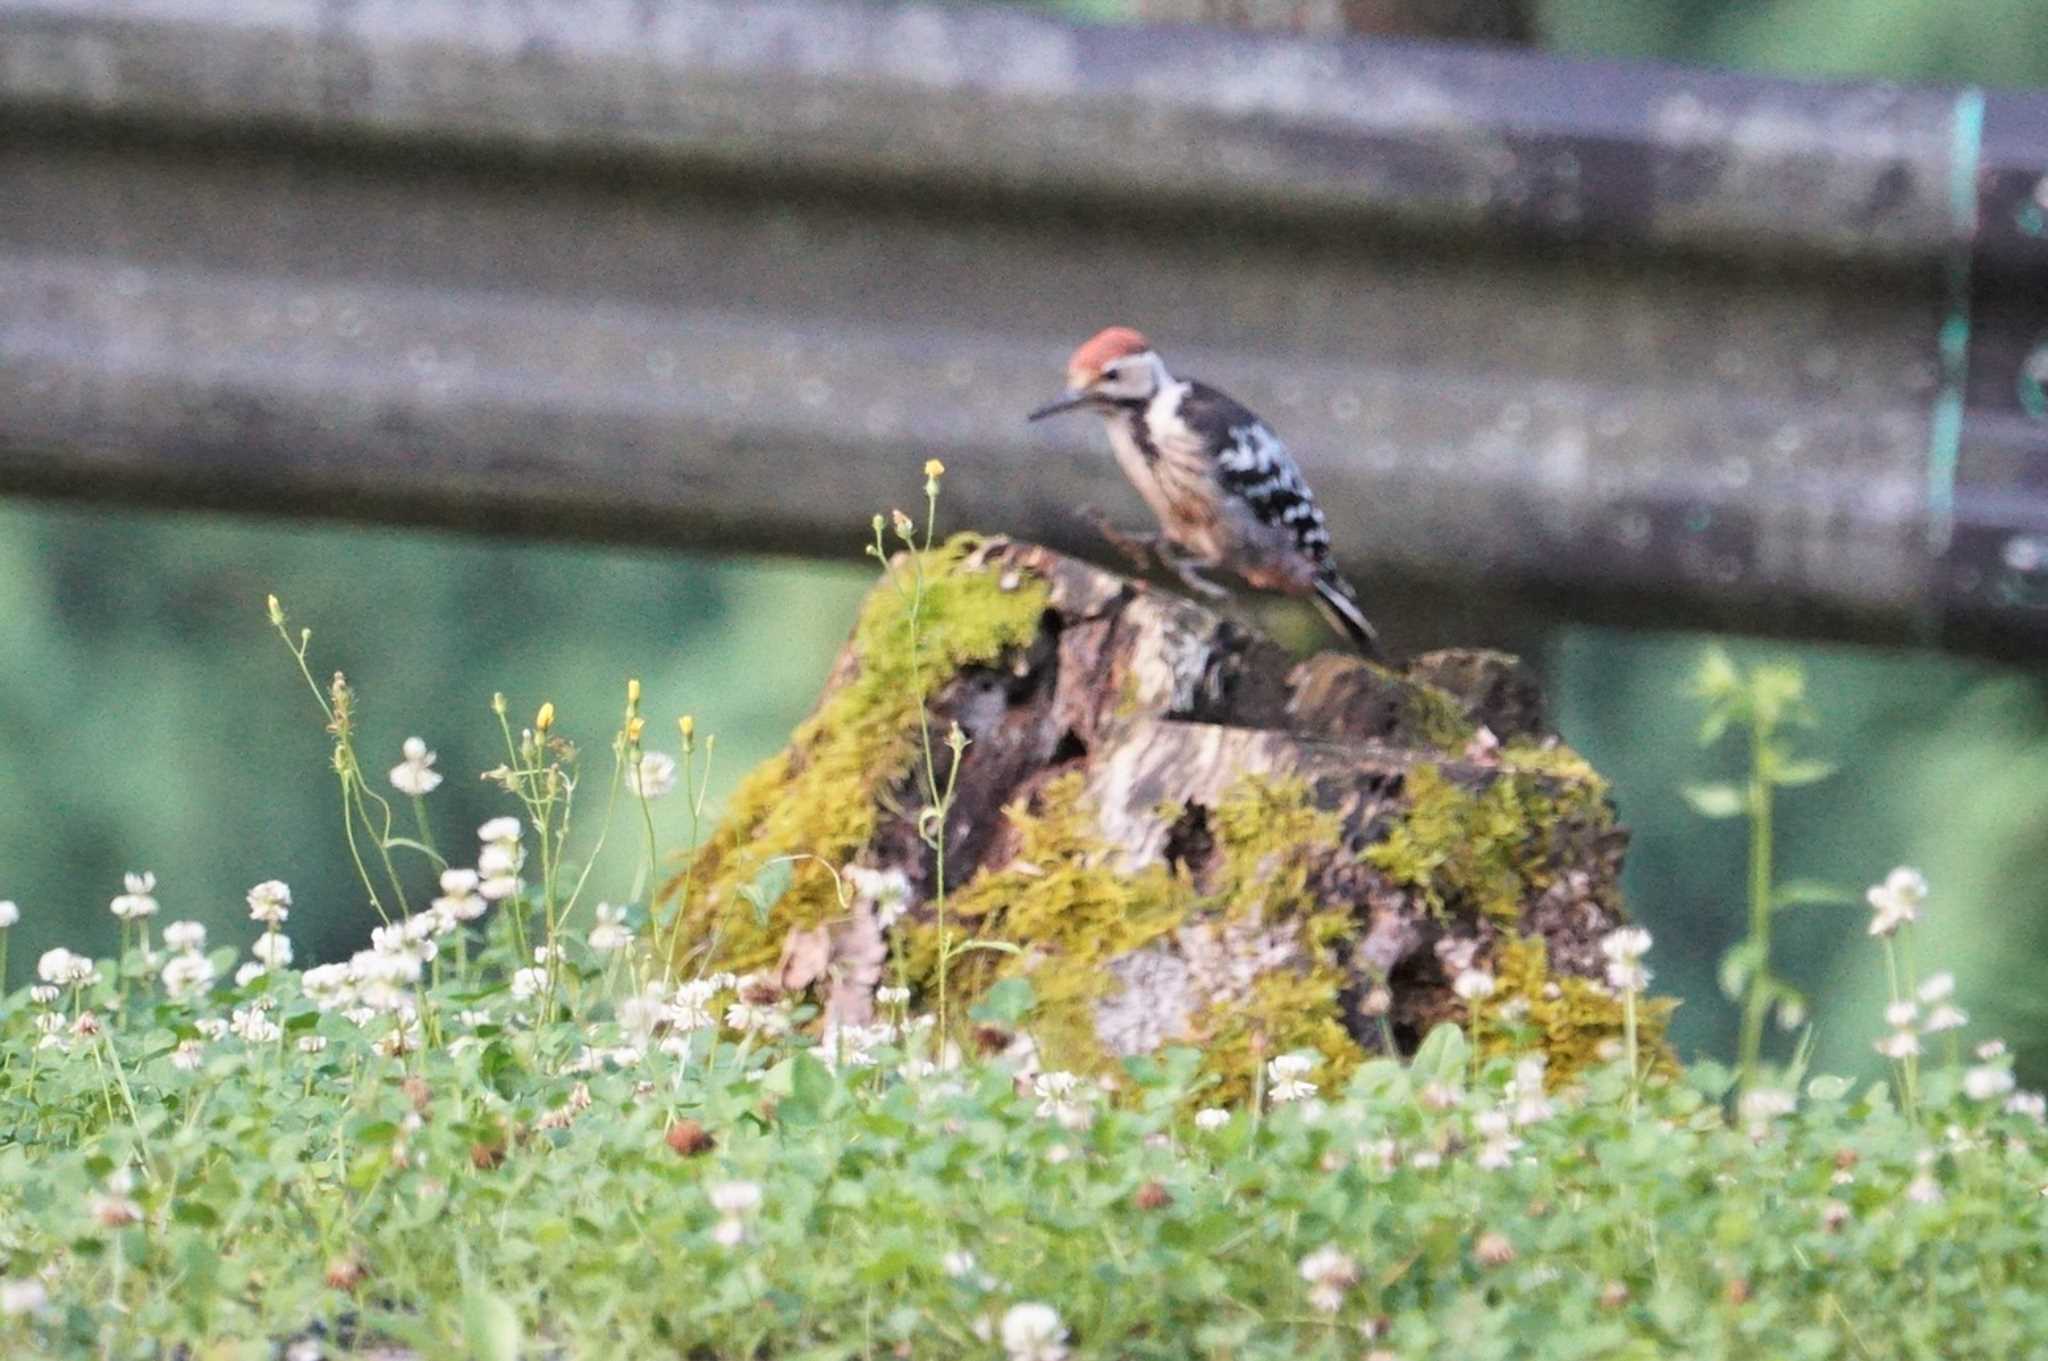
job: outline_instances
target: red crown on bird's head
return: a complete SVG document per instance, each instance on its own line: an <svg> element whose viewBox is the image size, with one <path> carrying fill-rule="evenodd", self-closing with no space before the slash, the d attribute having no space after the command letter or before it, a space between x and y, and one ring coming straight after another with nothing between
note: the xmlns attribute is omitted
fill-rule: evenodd
<svg viewBox="0 0 2048 1361"><path fill-rule="evenodd" d="M1075 388L1085 387L1099 377L1104 367L1117 359L1151 350L1151 343L1138 331L1128 326L1111 326L1099 332L1075 350L1067 366L1070 381Z"/></svg>

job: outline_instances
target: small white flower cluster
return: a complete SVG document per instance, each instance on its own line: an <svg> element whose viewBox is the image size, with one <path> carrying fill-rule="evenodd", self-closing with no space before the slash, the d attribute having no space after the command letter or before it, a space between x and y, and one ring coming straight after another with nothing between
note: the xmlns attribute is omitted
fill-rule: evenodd
<svg viewBox="0 0 2048 1361"><path fill-rule="evenodd" d="M677 784L677 763L673 758L662 752L647 752L642 755L637 763L628 769L629 786L636 795L647 800L658 799L672 792Z"/></svg>
<svg viewBox="0 0 2048 1361"><path fill-rule="evenodd" d="M62 947L57 947L43 953L38 962L37 975L45 983L54 987L82 987L97 983L100 978L95 962L90 958L76 954Z"/></svg>
<svg viewBox="0 0 2048 1361"><path fill-rule="evenodd" d="M1902 926L1916 921L1929 892L1929 886L1920 872L1909 867L1899 867L1890 872L1884 884L1867 889L1866 900L1874 911L1868 934L1878 937L1891 937Z"/></svg>
<svg viewBox="0 0 2048 1361"><path fill-rule="evenodd" d="M1551 1119L1555 1109L1547 1094L1547 1056L1540 1054L1529 1054L1518 1060L1504 1095L1509 1105L1512 1124L1519 1128Z"/></svg>
<svg viewBox="0 0 2048 1361"><path fill-rule="evenodd" d="M1306 1080L1306 1075L1316 1065L1317 1057L1309 1054L1283 1054L1267 1062L1267 1073L1269 1081L1268 1096L1272 1104L1277 1105L1306 1101L1314 1097L1318 1089L1317 1084Z"/></svg>
<svg viewBox="0 0 2048 1361"><path fill-rule="evenodd" d="M864 904L872 911L878 928L886 933L907 910L912 886L901 869L879 870L858 865L846 867L842 876L852 888L857 904Z"/></svg>
<svg viewBox="0 0 2048 1361"><path fill-rule="evenodd" d="M1953 1004L1955 982L1952 974L1943 971L1928 978L1917 990L1916 997L1893 1002L1886 1009L1886 1020L1891 1032L1873 1044L1879 1054L1895 1060L1905 1060L1922 1054L1921 1037L1962 1028L1968 1023L1968 1015ZM1928 1009L1923 1020L1921 1013L1923 1004Z"/></svg>
<svg viewBox="0 0 2048 1361"><path fill-rule="evenodd" d="M519 892L520 883L518 875L525 862L525 850L521 843L522 825L516 817L502 816L488 821L478 829L480 848L477 867L479 882L475 890L486 899L497 902Z"/></svg>
<svg viewBox="0 0 2048 1361"><path fill-rule="evenodd" d="M407 737L402 744L403 760L389 772L390 783L401 792L411 797L422 797L436 789L442 782L443 776L432 769L436 761L436 754L428 749L421 737Z"/></svg>
<svg viewBox="0 0 2048 1361"><path fill-rule="evenodd" d="M1608 961L1606 972L1608 984L1618 992L1641 993L1647 989L1652 974L1641 962L1651 946L1651 934L1641 927L1622 927L1608 933L1600 942L1601 948Z"/></svg>
<svg viewBox="0 0 2048 1361"><path fill-rule="evenodd" d="M1933 1034L1961 1028L1968 1024L1968 1016L1953 1004L1955 981L1952 973L1942 972L1929 977L1917 991L1917 999L1930 1009L1921 1027L1923 1034Z"/></svg>
<svg viewBox="0 0 2048 1361"><path fill-rule="evenodd" d="M124 875L125 892L112 899L108 907L113 915L125 922L157 915L160 906L153 895L157 881L153 872L129 872Z"/></svg>
<svg viewBox="0 0 2048 1361"><path fill-rule="evenodd" d="M1469 1004L1491 997L1496 992L1497 982L1494 975L1482 969L1468 967L1460 971L1453 980L1452 989L1455 995Z"/></svg>
<svg viewBox="0 0 2048 1361"><path fill-rule="evenodd" d="M11 900L0 900L0 930L4 930L12 927L20 921L20 910L17 903Z"/></svg>
<svg viewBox="0 0 2048 1361"><path fill-rule="evenodd" d="M442 872L439 879L441 895L431 901L430 910L454 925L477 920L487 911L489 903L479 892L480 876L476 869L450 868Z"/></svg>
<svg viewBox="0 0 2048 1361"><path fill-rule="evenodd" d="M1523 1147L1523 1141L1513 1134L1514 1124L1511 1111L1504 1109L1494 1109L1480 1112L1473 1117L1473 1129L1482 1141L1480 1151L1474 1158L1475 1165L1484 1170L1504 1170L1513 1165L1514 1154Z"/></svg>
<svg viewBox="0 0 2048 1361"><path fill-rule="evenodd" d="M246 898L250 918L273 930L288 918L293 896L289 887L284 881L272 880L257 884L248 891Z"/></svg>
<svg viewBox="0 0 2048 1361"><path fill-rule="evenodd" d="M171 1000L180 1001L204 992L213 986L216 976L214 966L203 953L207 932L203 924L191 920L169 923L162 932L165 945L177 952L164 964L160 978Z"/></svg>
<svg viewBox="0 0 2048 1361"><path fill-rule="evenodd" d="M1738 1114L1747 1124L1753 1137L1761 1139L1768 1134L1772 1121L1793 1113L1796 1108L1796 1096L1790 1091L1773 1088L1755 1088L1743 1094L1738 1103Z"/></svg>
<svg viewBox="0 0 2048 1361"><path fill-rule="evenodd" d="M873 1049L895 1043L899 1035L899 1028L891 1022L884 1021L868 1025L854 1025L832 1022L825 1026L815 1054L830 1069L865 1067L875 1064Z"/></svg>
<svg viewBox="0 0 2048 1361"><path fill-rule="evenodd" d="M1000 1329L1002 1344L1010 1361L1063 1361L1068 1354L1066 1343L1068 1333L1057 1311L1044 1303L1026 1302L1013 1305L1003 1316Z"/></svg>
<svg viewBox="0 0 2048 1361"><path fill-rule="evenodd" d="M1088 1098L1089 1094L1078 1075L1067 1070L1038 1073L1032 1080L1033 1094L1038 1100L1035 1114L1040 1118L1052 1120L1062 1128L1071 1131L1085 1130L1094 1120L1094 1112Z"/></svg>
<svg viewBox="0 0 2048 1361"><path fill-rule="evenodd" d="M233 1011L228 1030L251 1046L273 1044L282 1037L282 1029L268 1014L268 1008L259 1002Z"/></svg>
<svg viewBox="0 0 2048 1361"><path fill-rule="evenodd" d="M756 1183L745 1181L715 1183L707 1189L707 1196L712 1207L721 1217L712 1232L713 1241L724 1247L736 1247L745 1241L748 1235L747 1221L759 1210L763 1199L762 1188Z"/></svg>
<svg viewBox="0 0 2048 1361"><path fill-rule="evenodd" d="M633 933L626 923L628 908L601 902L595 908L595 922L588 934L587 940L590 948L597 953L612 953L627 948L633 941Z"/></svg>
<svg viewBox="0 0 2048 1361"><path fill-rule="evenodd" d="M1359 1266L1356 1259L1332 1245L1327 1245L1303 1258L1299 1265L1299 1275L1309 1286L1309 1300L1312 1307L1323 1313L1336 1313L1342 1306L1346 1295L1359 1279Z"/></svg>
<svg viewBox="0 0 2048 1361"><path fill-rule="evenodd" d="M1207 1132L1218 1130L1229 1124L1232 1117L1228 1110L1218 1107L1208 1107L1197 1112L1193 1118L1195 1126L1200 1130Z"/></svg>
<svg viewBox="0 0 2048 1361"><path fill-rule="evenodd" d="M751 999L766 997L777 990L759 975L751 973L731 980L731 986L740 996L725 1008L724 1023L728 1029L768 1039L787 1033L792 1024L788 1005L773 1001Z"/></svg>

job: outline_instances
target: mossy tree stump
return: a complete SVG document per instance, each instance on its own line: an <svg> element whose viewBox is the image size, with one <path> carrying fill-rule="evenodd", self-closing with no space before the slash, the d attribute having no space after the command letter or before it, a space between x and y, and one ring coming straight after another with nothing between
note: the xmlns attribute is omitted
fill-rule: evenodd
<svg viewBox="0 0 2048 1361"><path fill-rule="evenodd" d="M1491 970L1500 986L1481 1006L1480 1033L1498 1045L1516 1033L1548 1049L1558 1075L1578 1067L1621 1028L1619 1002L1602 986L1599 938L1624 920L1617 881L1625 842L1598 774L1543 728L1539 690L1514 658L1482 651L1429 653L1396 672L1333 653L1296 661L1271 642L1203 606L1033 545L964 536L923 556L900 555L869 600L816 709L786 749L743 782L727 817L668 895L682 904L677 952L809 991L846 1019L863 1019L876 976L929 991L937 978L940 856L933 846L930 788L951 789L943 858L948 936L1016 946L955 955L947 979L955 1002L970 1002L1002 977L1028 976L1039 1004L1029 1025L1047 1066L1090 1070L1172 1044L1195 1045L1231 1089L1243 1088L1260 1055L1315 1048L1335 1079L1370 1053L1410 1049L1434 1022L1471 1016L1450 983L1467 966ZM910 905L877 946L875 916L832 871L852 866L902 873ZM746 893L767 864L794 855L794 875L771 906ZM955 723L967 740L956 769L944 739Z"/></svg>

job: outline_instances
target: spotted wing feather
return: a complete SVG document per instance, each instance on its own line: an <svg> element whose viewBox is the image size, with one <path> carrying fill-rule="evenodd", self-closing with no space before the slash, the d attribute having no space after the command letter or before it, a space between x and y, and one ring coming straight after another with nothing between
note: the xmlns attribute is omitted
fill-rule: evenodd
<svg viewBox="0 0 2048 1361"><path fill-rule="evenodd" d="M1329 560L1330 540L1325 519L1296 463L1278 436L1249 409L1217 390L1195 382L1181 406L1180 416L1216 454L1216 476L1224 491L1241 499L1262 522L1287 528L1299 548L1319 565Z"/></svg>

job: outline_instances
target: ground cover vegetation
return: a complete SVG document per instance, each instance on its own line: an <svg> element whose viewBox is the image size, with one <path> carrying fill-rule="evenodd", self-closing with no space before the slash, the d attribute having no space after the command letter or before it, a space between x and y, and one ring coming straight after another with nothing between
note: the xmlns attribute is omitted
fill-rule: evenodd
<svg viewBox="0 0 2048 1361"><path fill-rule="evenodd" d="M178 886L137 871L108 903L123 935L115 957L43 951L32 983L0 1001L0 1355L87 1357L991 1357L1283 1357L2023 1356L2048 1340L2043 1097L2017 1088L2002 1045L1971 1033L1949 977L1913 949L1940 896L1903 867L1863 894L1858 928L1892 1001L1868 1027L1891 1075L1865 1085L1765 1060L1765 1027L1806 1028L1803 1000L1770 970L1772 918L1842 894L1772 876L1771 799L1829 772L1791 747L1807 706L1796 674L1708 657L1698 683L1708 741L1744 736L1748 779L1690 792L1701 813L1749 820L1749 933L1722 970L1744 1016L1737 1067L1677 1064L1636 1024L1651 1009L1648 932L1627 926L1606 937L1606 990L1627 1022L1617 1040L1567 1073L1515 1040L1539 1033L1484 968L1456 979L1467 1016L1432 1032L1409 1062L1374 1057L1336 1074L1308 1048L1263 1054L1244 1093L1183 1047L1082 1076L1031 1037L1043 1003L1026 976L949 998L948 971L1001 950L958 911L921 937L939 982L906 988L899 958L879 970L867 1022L826 1026L810 1004L674 940L688 908L648 910L674 856L704 843L704 746L690 717L654 735L631 682L607 749L578 750L552 705L493 704L506 813L451 844L432 807L445 773L420 739L388 767L358 749L351 682L318 677L312 640L273 598L267 611L333 740L332 778L360 888L385 921L350 959L305 967L293 956L291 886L271 879L249 889L247 940L223 943L178 913ZM911 572L903 689L930 807L948 799L936 754L958 738L918 723L923 577ZM886 922L902 909L900 883L825 861L838 903ZM583 890L605 856L637 864L634 901L603 903ZM898 548L930 550L941 470L927 468L925 527L897 518ZM792 879L769 872L731 906L758 923ZM0 902L0 952L22 909Z"/></svg>

